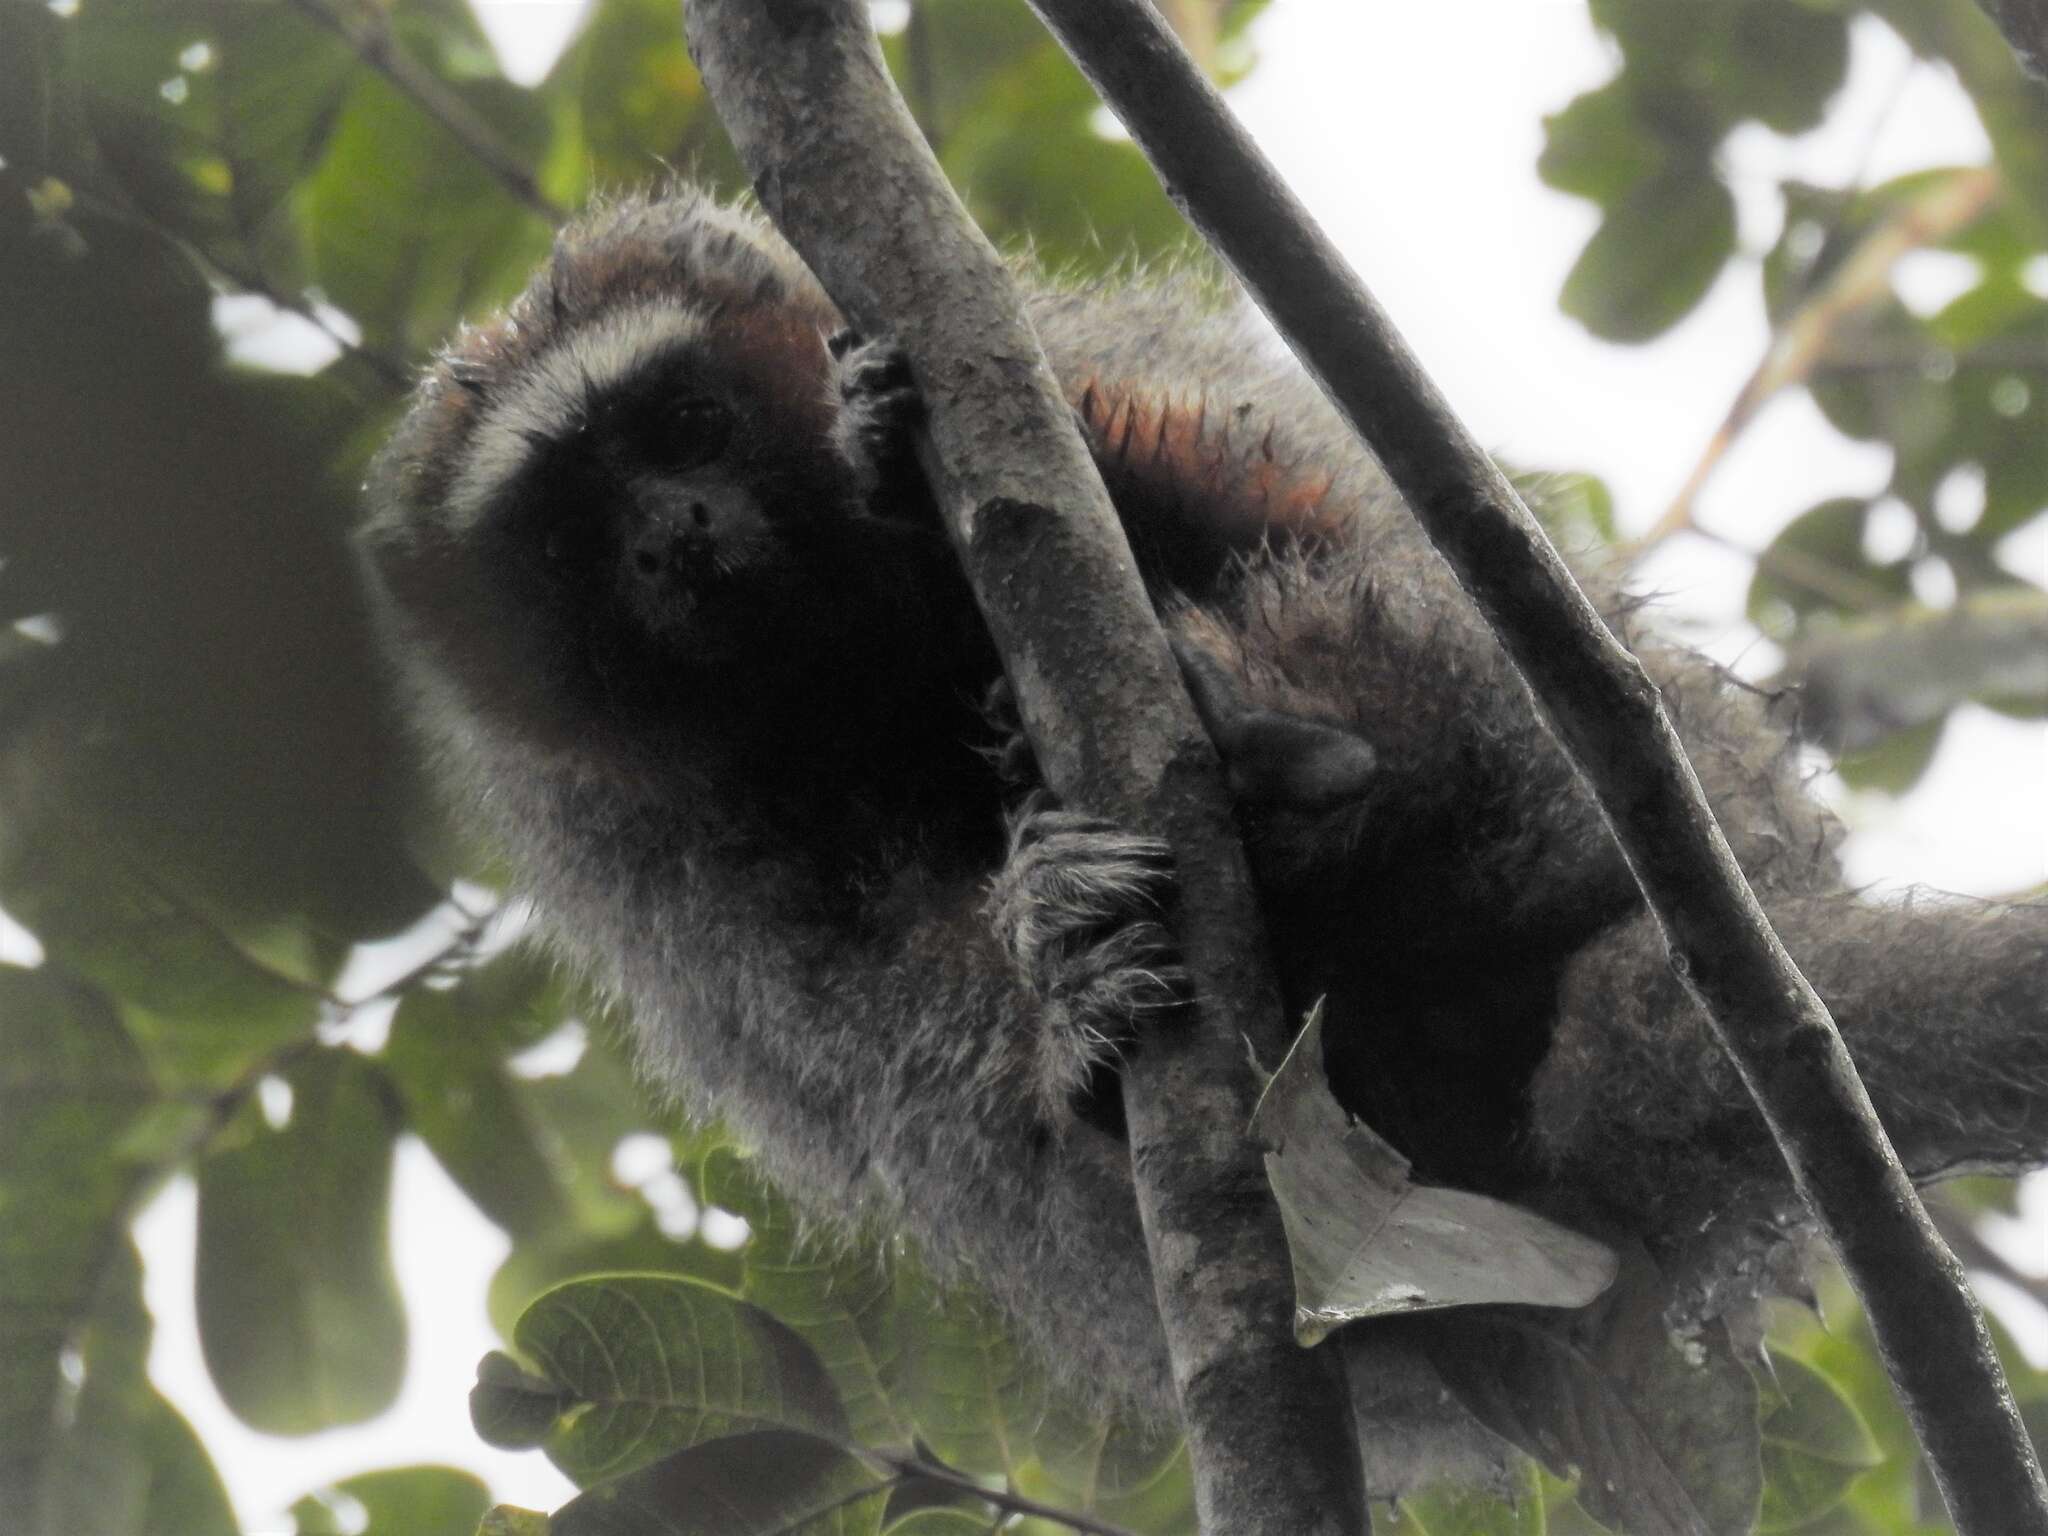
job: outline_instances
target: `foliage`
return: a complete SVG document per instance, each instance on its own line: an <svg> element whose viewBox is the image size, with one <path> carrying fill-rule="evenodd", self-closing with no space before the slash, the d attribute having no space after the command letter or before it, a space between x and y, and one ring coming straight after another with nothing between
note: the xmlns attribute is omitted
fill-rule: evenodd
<svg viewBox="0 0 2048 1536"><path fill-rule="evenodd" d="M1153 1532L1191 1528L1186 1464L1176 1445L1092 1419L1055 1395L973 1297L940 1288L880 1235L837 1246L811 1234L714 1134L675 1143L676 1176L696 1200L744 1214L752 1235L737 1255L677 1229L613 1172L614 1149L660 1127L587 996L500 941L514 924L481 896L495 874L433 821L399 740L346 540L362 466L420 357L463 318L509 296L548 241L553 211L676 165L732 189L738 177L681 45L674 0L604 0L545 80L509 83L461 0L0 0L0 487L0 905L36 935L41 965L0 969L0 1496L26 1535L230 1532L234 1523L206 1450L143 1373L150 1329L127 1223L170 1176L200 1187L199 1320L209 1368L226 1402L251 1425L297 1435L375 1416L396 1394L406 1346L385 1240L393 1143L416 1135L513 1244L492 1299L516 1355L492 1356L472 1403L488 1437L539 1445L592 1489L553 1518L503 1508L482 1528L521 1533L684 1529L644 1509L728 1500L720 1529L987 1530L994 1515L966 1483ZM1781 332L1811 343L1796 374L1839 429L1892 451L1887 489L1816 505L1759 558L1752 608L1787 647L1904 604L1940 561L1964 600L2014 586L1992 549L2048 503L2043 282L2048 110L1967 0L1593 1L1621 53L1616 77L1552 118L1541 174L1601 211L1562 303L1598 335L1644 341L1676 323L1740 260L1733 198L1715 151L1744 122L1793 133L1821 119L1869 12L1954 68L1986 116L1996 185L1924 241L1970 262L1973 283L1932 315L1908 307L1866 254L1984 171L1967 166L1876 187L1781 187L1787 218L1759 276ZM1180 249L1184 228L1133 150L1098 133L1093 98L1016 0L926 0L888 47L926 132L990 233L1087 274ZM1762 1391L1762 1530L1828 1533L1940 1530L1866 1337L1786 1318L1777 1368L1696 1410ZM453 1469L416 1466L350 1478L293 1506L295 1528L453 1535L477 1528L486 1495ZM1402 1533L1589 1531L1602 1503L1524 1464L1516 1500L1433 1493L1403 1507ZM271 304L334 360L306 375L260 371L224 351L225 297ZM1182 0L1220 72L1244 69L1251 4ZM1941 728L1942 714L1872 748L1860 772L1903 786ZM411 968L365 988L337 990L358 947L406 934ZM1577 533L1613 537L1605 490L1577 476L1554 509ZM1870 555L1867 521L1895 500L1915 529L1906 554ZM1552 1351L1559 1397L1600 1389L1551 1336L1500 1345ZM605 1360L689 1362L655 1380L608 1379ZM2048 1420L2048 1381L2020 1372L2031 1413ZM1996 707L2038 712L2048 698L1997 691ZM1589 1449L1559 1459L1598 1476Z"/></svg>

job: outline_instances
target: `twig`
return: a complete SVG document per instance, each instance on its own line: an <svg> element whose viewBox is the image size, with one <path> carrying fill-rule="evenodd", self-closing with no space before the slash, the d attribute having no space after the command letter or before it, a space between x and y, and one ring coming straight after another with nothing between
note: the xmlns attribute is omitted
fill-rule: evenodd
<svg viewBox="0 0 2048 1536"><path fill-rule="evenodd" d="M1700 1003L1763 1114L1803 1196L1825 1225L1871 1319L1875 1337L1959 1530L1967 1536L2048 1536L2048 1491L1978 1307L1888 1143L1827 1010L1778 943L1715 821L1648 676L1600 620L1527 508L1452 413L1394 327L1182 51L1147 0L1032 0L1158 169L1171 194L1221 253L1379 459L1512 658L1601 807L1666 937L1673 968Z"/></svg>
<svg viewBox="0 0 2048 1536"><path fill-rule="evenodd" d="M163 223L131 199L119 199L66 183L77 207L93 216L140 229L165 242L209 281L221 287L253 294L315 326L337 346L343 355L359 362L382 382L400 390L411 388L415 370L403 359L365 345L336 329L309 300L281 289L265 273L206 248ZM111 182L126 197L127 189L119 166L110 167ZM24 179L34 182L42 173L24 163Z"/></svg>
<svg viewBox="0 0 2048 1536"><path fill-rule="evenodd" d="M1350 1536L1369 1528L1345 1399L1334 1369L1291 1339L1291 1287L1283 1232L1256 1149L1245 1135L1254 1099L1243 1039L1271 1062L1281 1058L1283 1011L1265 952L1263 925L1217 762L1167 650L1110 503L998 257L954 197L886 73L862 0L689 0L684 12L691 51L764 206L856 327L900 341L931 414L921 457L1016 691L1034 748L1059 793L1169 840L1183 885L1180 939L1202 1003L1200 1027L1161 1031L1127 1064L1125 1083L1133 1173L1189 1445L1199 1518L1216 1536Z"/></svg>
<svg viewBox="0 0 2048 1536"><path fill-rule="evenodd" d="M1655 524L1626 551L1635 559L1677 533L1692 528L1697 499L1709 478L1762 407L1781 390L1804 381L1826 360L1829 345L1846 320L1890 293L1890 272L1904 255L1968 225L1985 210L2001 187L1998 171L1988 166L1959 171L1940 180L1905 203L1870 231L1832 273L1775 331L1764 356L1737 395L1677 494Z"/></svg>
<svg viewBox="0 0 2048 1536"><path fill-rule="evenodd" d="M851 1447L861 1459L888 1472L893 1483L921 1481L968 1495L1006 1514L1026 1516L1054 1522L1090 1536L1135 1536L1127 1528L1024 1496L1007 1489L994 1489L971 1477L918 1455Z"/></svg>
<svg viewBox="0 0 2048 1536"><path fill-rule="evenodd" d="M352 6L346 13L330 0L290 0L297 9L347 42L357 55L452 136L465 150L517 200L553 225L562 224L567 213L543 191L530 169L503 143L493 128L437 77L424 69L399 46L383 16Z"/></svg>
<svg viewBox="0 0 2048 1536"><path fill-rule="evenodd" d="M310 323L334 344L342 356L361 363L379 382L401 392L412 388L417 371L395 355L365 345L334 326L310 301L280 289L263 274L202 249L179 237L172 236L196 265L216 276L222 286L254 295Z"/></svg>

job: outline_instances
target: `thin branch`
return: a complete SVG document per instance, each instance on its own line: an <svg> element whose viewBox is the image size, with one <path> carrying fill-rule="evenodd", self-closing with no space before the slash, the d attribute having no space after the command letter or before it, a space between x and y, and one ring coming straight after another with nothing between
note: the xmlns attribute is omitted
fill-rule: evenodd
<svg viewBox="0 0 2048 1536"><path fill-rule="evenodd" d="M996 1489L951 1468L916 1455L850 1447L863 1460L889 1473L892 1484L919 1481L966 1494L1005 1514L1032 1517L1060 1524L1089 1536L1135 1536L1127 1528L1024 1496L1007 1489Z"/></svg>
<svg viewBox="0 0 2048 1536"><path fill-rule="evenodd" d="M307 298L283 290L263 272L207 248L163 223L130 196L119 166L108 167L111 183L122 195L118 198L62 181L77 208L98 218L142 230L167 244L194 267L203 278L218 287L253 294L315 326L336 345L342 355L360 363L380 381L400 391L411 388L415 370L405 360L352 339L332 325ZM46 173L24 163L24 179L33 182Z"/></svg>
<svg viewBox="0 0 2048 1536"><path fill-rule="evenodd" d="M1283 1010L1265 952L1263 924L1216 758L1171 660L1109 500L999 259L951 191L887 75L862 0L687 0L686 33L708 90L767 210L855 326L901 343L931 414L921 457L1019 699L1033 745L1053 786L1065 797L1169 840L1182 882L1180 938L1201 1004L1200 1026L1157 1032L1126 1066L1125 1087L1132 1166L1205 1529L1220 1536L1353 1536L1369 1527L1342 1386L1332 1364L1295 1346L1286 1241L1257 1150L1245 1134L1255 1095L1243 1039L1271 1062L1281 1057Z"/></svg>
<svg viewBox="0 0 2048 1536"><path fill-rule="evenodd" d="M1455 417L1387 318L1144 0L1032 0L1150 158L1174 197L1228 262L1379 459L1510 655L1602 809L1666 938L1673 968L1702 1006L1764 1116L1803 1196L1825 1225L1872 1321L1874 1334L1959 1530L1967 1536L2048 1536L2048 1491L1978 1307L1888 1144L1827 1009L1778 943L1714 819L1651 681L1593 610L1528 509Z"/></svg>
<svg viewBox="0 0 2048 1536"><path fill-rule="evenodd" d="M397 42L382 14L352 5L345 11L331 0L290 0L298 10L348 43L362 61L381 75L454 138L510 195L553 225L560 225L568 215L543 191L531 170L501 139L494 129L440 79L419 65Z"/></svg>
<svg viewBox="0 0 2048 1536"><path fill-rule="evenodd" d="M1627 553L1635 559L1678 532L1692 527L1697 499L1712 474L1765 404L1785 388L1805 381L1826 361L1829 347L1848 320L1890 294L1890 272L1904 255L1967 226L1988 207L2002 185L1997 170L1986 166L1956 172L1935 182L1874 227L1836 268L1776 329L1761 361L1747 379L1669 507Z"/></svg>

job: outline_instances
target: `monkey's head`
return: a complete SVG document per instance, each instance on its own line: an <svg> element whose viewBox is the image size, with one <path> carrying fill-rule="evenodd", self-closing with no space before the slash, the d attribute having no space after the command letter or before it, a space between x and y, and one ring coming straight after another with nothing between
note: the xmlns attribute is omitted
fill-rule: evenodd
<svg viewBox="0 0 2048 1536"><path fill-rule="evenodd" d="M903 666L875 629L878 612L918 623L919 595L950 579L951 557L935 529L881 526L860 507L855 477L833 443L833 386L827 342L840 317L801 263L757 218L686 190L607 206L566 233L524 293L498 318L458 335L433 367L373 474L365 544L406 656L429 662L469 711L539 748L615 758L621 743L671 760L690 731L728 732L734 713L767 720L853 666Z"/></svg>

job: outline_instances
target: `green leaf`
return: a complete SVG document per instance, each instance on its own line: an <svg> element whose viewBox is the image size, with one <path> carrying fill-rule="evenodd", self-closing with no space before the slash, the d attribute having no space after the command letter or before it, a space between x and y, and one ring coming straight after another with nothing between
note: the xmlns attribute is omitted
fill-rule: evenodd
<svg viewBox="0 0 2048 1536"><path fill-rule="evenodd" d="M1536 1464L1523 1460L1514 1473L1517 1486L1508 1498L1490 1492L1453 1489L1432 1490L1400 1500L1398 1518L1393 1522L1390 1536L1545 1536L1549 1529Z"/></svg>
<svg viewBox="0 0 2048 1536"><path fill-rule="evenodd" d="M1450 1389L1480 1421L1563 1476L1578 1472L1581 1501L1596 1519L1632 1536L1750 1536L1759 1506L1761 1477L1756 1424L1757 1389L1719 1329L1680 1342L1662 1321L1667 1294L1653 1266L1639 1254L1626 1257L1623 1278L1601 1305L1576 1318L1508 1310L1432 1318L1430 1356Z"/></svg>
<svg viewBox="0 0 2048 1536"><path fill-rule="evenodd" d="M472 1420L480 1438L499 1449L526 1450L543 1445L560 1417L576 1405L573 1394L545 1377L532 1373L504 1352L491 1351L479 1362L476 1384L469 1397Z"/></svg>
<svg viewBox="0 0 2048 1536"><path fill-rule="evenodd" d="M26 1536L161 1536L234 1536L236 1525L220 1480L199 1440L178 1413L156 1393L145 1372L152 1325L142 1303L140 1262L131 1243L120 1239L109 1246L96 1288L69 1332L65 1387L47 1431L52 1434L34 1484L13 1480L19 1463L0 1459L0 1496Z"/></svg>
<svg viewBox="0 0 2048 1536"><path fill-rule="evenodd" d="M13 613L60 614L65 636L13 679L0 804L0 902L39 934L51 959L99 982L123 1005L159 1072L201 1088L220 1088L243 1066L310 1027L320 1003L306 985L326 980L353 941L401 928L437 896L416 873L401 838L408 770L390 727L346 531L354 488L330 471L362 406L339 407L332 381L224 376L208 317L209 290L167 243L96 215L81 220L87 248L67 258L12 219L0 220L0 352L37 380L37 388L0 393L0 441L36 446L10 460L7 516L0 537Z"/></svg>
<svg viewBox="0 0 2048 1536"><path fill-rule="evenodd" d="M298 208L308 237L311 277L361 324L369 344L404 354L422 354L448 334L459 319L512 297L550 246L551 232L543 216L518 200L438 123L379 75L357 73L318 171L299 185ZM518 165L534 167L548 144L550 126L544 105L531 94L494 78L443 81ZM406 26L400 34L410 41L421 29Z"/></svg>
<svg viewBox="0 0 2048 1536"><path fill-rule="evenodd" d="M895 1267L875 1245L846 1246L804 1235L796 1212L731 1147L718 1147L705 1158L698 1183L704 1200L746 1218L751 1233L742 1251L741 1294L802 1335L824 1363L847 1410L854 1438L869 1444L909 1444L915 1427L892 1397L901 1356Z"/></svg>
<svg viewBox="0 0 2048 1536"><path fill-rule="evenodd" d="M1849 54L1847 18L1774 0L1751 0L1743 5L1714 8L1730 11L1723 49L1716 49L1716 70L1707 89L1726 93L1731 113L1756 118L1781 134L1798 134L1820 124L1829 101L1846 79Z"/></svg>
<svg viewBox="0 0 2048 1536"><path fill-rule="evenodd" d="M832 1442L789 1431L765 1431L722 1438L679 1452L623 1478L586 1492L555 1513L549 1536L868 1536L877 1529L887 1490L886 1482Z"/></svg>
<svg viewBox="0 0 2048 1536"><path fill-rule="evenodd" d="M714 115L685 45L674 7L665 0L614 0L596 8L582 33L558 61L541 91L573 128L560 136L578 147L596 186L633 185L645 181L663 165L687 166L691 181L735 193L747 188L747 179Z"/></svg>
<svg viewBox="0 0 2048 1536"><path fill-rule="evenodd" d="M739 1290L745 1276L741 1254L712 1247L696 1236L681 1241L665 1236L645 1213L638 1224L625 1233L593 1235L573 1233L542 1243L517 1245L492 1280L486 1307L495 1326L509 1338L521 1313L541 1294L569 1280L602 1273L649 1273L687 1277L725 1290Z"/></svg>
<svg viewBox="0 0 2048 1536"><path fill-rule="evenodd" d="M945 1462L978 1475L1021 1476L1046 1413L1050 1391L1037 1362L1022 1351L993 1304L963 1286L942 1286L915 1272L900 1274L897 1306L906 1324L901 1331L902 1361L896 1381L896 1401L916 1423L922 1436Z"/></svg>
<svg viewBox="0 0 2048 1536"><path fill-rule="evenodd" d="M1000 244L1028 241L1049 267L1096 274L1191 247L1190 232L1138 150L1128 142L1105 139L1094 125L1100 101L1063 52L1018 0L933 0L922 8L932 56L927 72L902 71L907 93L936 139L942 165L987 233Z"/></svg>
<svg viewBox="0 0 2048 1536"><path fill-rule="evenodd" d="M1145 1501L1147 1495L1186 1474L1185 1441L1176 1430L1148 1425L1130 1425L1079 1415L1063 1403L1055 1403L1041 1426L1035 1442L1040 1467L1056 1496L1051 1502L1086 1511L1114 1512Z"/></svg>
<svg viewBox="0 0 2048 1536"><path fill-rule="evenodd" d="M223 4L216 0L105 0L79 10L75 67L103 139L126 140L127 179L155 194L151 201L183 231L244 256L260 252L280 278L296 272L297 250L281 210L291 186L317 159L348 78L359 65L354 49L288 7ZM188 63L195 45L206 50L199 63ZM174 83L174 101L161 88ZM137 156L142 143L154 152Z"/></svg>
<svg viewBox="0 0 2048 1536"><path fill-rule="evenodd" d="M1842 754L1834 765L1846 784L1856 789L1881 791L1895 796L1903 794L1922 778L1934 757L1947 724L1947 715L1923 725L1897 732L1872 747Z"/></svg>
<svg viewBox="0 0 2048 1536"><path fill-rule="evenodd" d="M1673 326L1703 298L1735 247L1735 211L1732 197L1706 164L1673 166L1631 188L1613 204L1566 279L1560 301L1562 308L1602 339L1635 342L1649 340Z"/></svg>
<svg viewBox="0 0 2048 1536"><path fill-rule="evenodd" d="M1884 1460L1881 1451L1852 1404L1824 1375L1791 1356L1774 1354L1771 1361L1775 1379L1761 1427L1764 1487L1759 1530L1765 1536L1801 1529L1839 1504L1854 1478Z"/></svg>
<svg viewBox="0 0 2048 1536"><path fill-rule="evenodd" d="M1603 480L1588 473L1573 471L1543 472L1526 471L1515 474L1514 481L1554 543L1568 552L1593 551L1612 545L1619 538L1612 492Z"/></svg>
<svg viewBox="0 0 2048 1536"><path fill-rule="evenodd" d="M424 1465L368 1472L327 1486L296 1501L290 1510L297 1536L473 1536L490 1506L489 1490L477 1476L448 1467Z"/></svg>
<svg viewBox="0 0 2048 1536"><path fill-rule="evenodd" d="M546 1513L500 1505L490 1510L477 1528L476 1536L550 1536L550 1518Z"/></svg>
<svg viewBox="0 0 2048 1536"><path fill-rule="evenodd" d="M153 1536L172 1531L178 1536L236 1536L238 1528L223 1485L198 1436L171 1405L153 1392L138 1374L134 1383L114 1394L95 1393L88 1384L53 1484L46 1490L41 1530L28 1536L68 1536L89 1530L95 1536Z"/></svg>
<svg viewBox="0 0 2048 1536"><path fill-rule="evenodd" d="M53 972L0 967L0 1506L17 1510L33 1508L64 1416L58 1408L70 1393L59 1362L91 1309L131 1191L132 1172L112 1155L112 1138L150 1102L152 1088L141 1058L103 998Z"/></svg>
<svg viewBox="0 0 2048 1536"><path fill-rule="evenodd" d="M1857 614L1870 606L1905 601L1910 595L1910 573L1905 561L1873 566L1864 554L1863 539L1872 503L1862 497L1839 497L1820 502L1792 519L1759 555L1747 598L1748 618L1773 639L1783 644L1798 640L1813 617Z"/></svg>
<svg viewBox="0 0 2048 1536"><path fill-rule="evenodd" d="M411 988L399 1007L384 1056L410 1128L420 1135L465 1193L519 1244L535 1243L575 1229L579 1234L618 1233L642 1215L640 1202L612 1185L606 1163L615 1140L632 1129L638 1096L629 1090L620 1095L612 1113L577 1117L573 1143L546 1109L545 1096L511 1070L507 1057L542 1038L574 1015L577 1001L554 968L535 951L518 948L466 974L452 989ZM603 1065L587 1051L575 1070L603 1074ZM592 1146L590 1133L608 1125L615 1134L608 1145Z"/></svg>
<svg viewBox="0 0 2048 1536"><path fill-rule="evenodd" d="M405 1356L405 1322L389 1254L388 1206L396 1117L386 1082L377 1069L347 1049L322 1049L280 1075L291 1092L290 1120L280 1131L245 1113L238 1141L208 1156L199 1167L197 1303L201 1340L210 1373L226 1402L246 1423L272 1434L298 1434L368 1419L390 1405L400 1386Z"/></svg>
<svg viewBox="0 0 2048 1536"><path fill-rule="evenodd" d="M1611 206L1630 189L1651 178L1668 161L1668 152L1655 136L1643 132L1636 116L1635 96L1624 80L1617 80L1574 99L1565 109L1544 119L1545 145L1538 162L1538 174L1551 187Z"/></svg>
<svg viewBox="0 0 2048 1536"><path fill-rule="evenodd" d="M507 1392L557 1403L546 1445L550 1458L582 1486L622 1476L676 1450L759 1429L789 1429L844 1440L849 1432L846 1414L818 1357L798 1335L756 1306L697 1281L659 1276L614 1276L571 1282L541 1296L520 1319L513 1342L541 1374L516 1384L482 1371L471 1411L480 1428L513 1420L520 1411L503 1400Z"/></svg>

